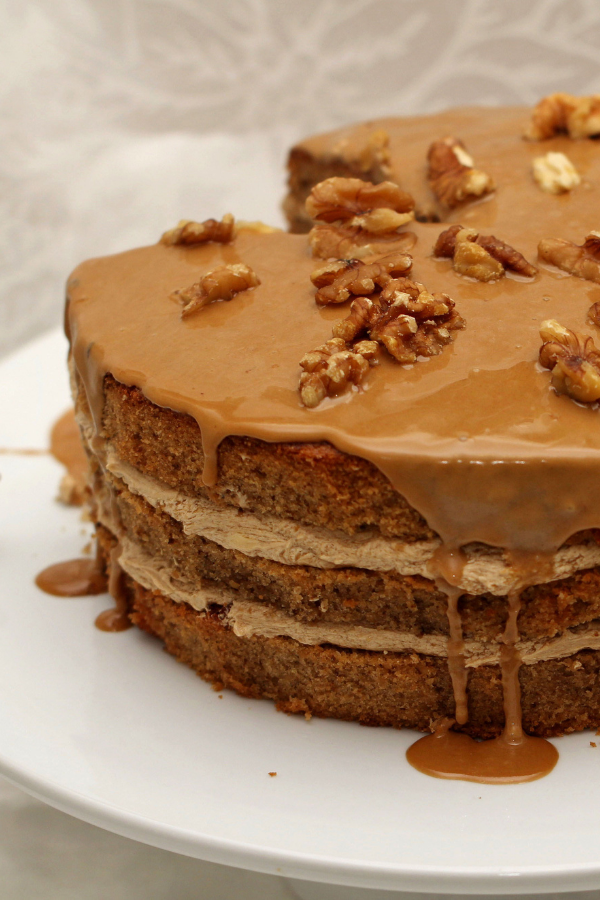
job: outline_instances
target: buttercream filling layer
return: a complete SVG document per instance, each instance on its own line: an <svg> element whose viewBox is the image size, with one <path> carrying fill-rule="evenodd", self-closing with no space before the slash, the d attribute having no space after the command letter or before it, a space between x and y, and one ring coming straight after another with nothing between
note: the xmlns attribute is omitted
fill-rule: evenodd
<svg viewBox="0 0 600 900"><path fill-rule="evenodd" d="M261 557L289 565L303 565L321 568L352 567L382 571L395 571L402 575L419 575L433 579L432 563L439 541L405 542L370 533L352 535L300 524L272 516L260 516L203 498L187 496L163 483L146 475L118 458L111 448L107 447L106 468L115 476L122 480L131 492L140 496L153 507L166 513L180 523L185 534L204 537L227 549L238 550L250 557ZM499 596L507 595L520 576L500 552L479 545L465 548L466 561L458 586L463 591L474 594L489 593ZM554 554L540 581L552 581L569 577L578 571L600 565L600 547L592 542L564 546Z"/></svg>
<svg viewBox="0 0 600 900"><path fill-rule="evenodd" d="M226 608L225 620L237 636L247 638L257 635L268 638L287 637L306 645L331 644L342 648L384 652L411 652L439 657L448 657L448 638L444 635L420 635L389 630L339 624L316 624L299 622L292 617L271 607L256 602L237 599L234 591L214 583L190 584L177 577L166 564L146 554L130 538L124 537L121 541L119 564L129 576L148 590L158 591L176 602L185 602L201 613L214 604ZM567 631L557 637L546 640L522 640L517 642L516 649L523 663L528 665L547 660L564 658L585 649L600 650L600 623L596 622ZM501 642L467 641L464 645L465 665L470 668L499 664Z"/></svg>

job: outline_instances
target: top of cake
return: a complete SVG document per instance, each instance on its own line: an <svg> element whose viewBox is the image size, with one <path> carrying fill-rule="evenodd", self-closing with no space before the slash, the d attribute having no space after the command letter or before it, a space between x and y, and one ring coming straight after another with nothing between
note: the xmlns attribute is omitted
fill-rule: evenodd
<svg viewBox="0 0 600 900"><path fill-rule="evenodd" d="M99 427L104 375L140 388L152 403L192 415L201 427L203 446L209 459L205 480L216 479L216 447L227 435L244 435L272 442L329 442L341 451L371 460L449 546L479 541L516 550L553 550L578 531L600 525L600 434L596 404L580 402L552 388L549 370L539 364L541 322L555 320L578 335L596 337L597 327L589 321L589 308L600 299L600 283L570 274L538 258L538 244L544 239L561 239L579 247L596 227L600 184L600 151L596 141L561 134L538 142L524 139L531 111L521 109L463 109L431 116L371 122L307 140L297 147L303 153L359 159L373 149L388 178L414 197L417 216L441 221L410 221L396 230L413 261L409 277L432 293L449 294L465 324L439 354L404 366L385 352L361 384L307 409L298 395L299 361L331 338L332 327L349 314L348 304L317 306L311 275L323 261L313 258L307 237L241 226L231 241L194 244L163 243L84 263L69 280L68 325L77 366ZM487 283L458 273L451 259L433 254L440 234L454 222L481 235L493 235L537 267L537 274L526 277L510 271ZM480 195L456 200L447 181L436 198L426 157L433 142L451 137L462 144L446 142L461 166L486 176ZM178 296L222 266L246 266L253 278L227 302L213 302L184 317ZM570 188L554 193L550 153L564 153L576 173ZM536 157L546 157L546 167L536 181L531 168Z"/></svg>

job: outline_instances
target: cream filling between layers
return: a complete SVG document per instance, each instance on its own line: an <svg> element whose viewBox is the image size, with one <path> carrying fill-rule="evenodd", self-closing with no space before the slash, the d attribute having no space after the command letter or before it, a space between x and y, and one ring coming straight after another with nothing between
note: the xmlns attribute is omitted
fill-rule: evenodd
<svg viewBox="0 0 600 900"><path fill-rule="evenodd" d="M303 623L276 609L256 602L237 599L232 590L210 583L199 586L191 585L174 575L167 564L145 554L130 538L124 537L121 541L120 567L147 590L158 591L176 602L185 602L201 613L212 605L227 607L226 622L237 636L245 638L260 636L268 638L287 637L306 645L330 644L347 649L357 649L382 652L402 652L409 651L425 655L447 658L448 637L444 635L415 635L410 633L343 624ZM584 649L600 650L600 623L593 623L553 638L544 640L521 640L515 645L523 663L528 665L547 660L564 658ZM464 647L465 665L470 668L500 663L500 643L466 640Z"/></svg>
<svg viewBox="0 0 600 900"><path fill-rule="evenodd" d="M164 511L181 524L185 534L204 537L227 549L237 550L250 557L261 557L289 565L304 565L321 568L352 567L382 571L395 571L402 575L420 575L430 579L435 576L430 566L434 554L440 545L439 540L408 542L367 533L350 535L271 516L260 516L203 498L191 498L159 481L145 475L134 467L120 460L111 448L107 447L106 467L114 475L122 480L131 492L140 496L156 509ZM467 559L458 588L473 594L490 593L500 596L509 594L520 574L508 564L501 553L478 546L465 549ZM562 547L553 557L550 573L544 580L551 581L568 577L577 571L600 565L600 547L591 542Z"/></svg>

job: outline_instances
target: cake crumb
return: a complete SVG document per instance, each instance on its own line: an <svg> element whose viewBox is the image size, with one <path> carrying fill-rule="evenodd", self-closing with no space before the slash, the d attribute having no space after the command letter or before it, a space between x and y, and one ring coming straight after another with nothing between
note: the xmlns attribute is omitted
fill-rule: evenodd
<svg viewBox="0 0 600 900"><path fill-rule="evenodd" d="M277 772L276 772L272 771L274 772L270 772L267 774L271 777L273 777L277 776Z"/></svg>
<svg viewBox="0 0 600 900"><path fill-rule="evenodd" d="M597 746L598 745L594 742L590 741L590 747L596 748Z"/></svg>

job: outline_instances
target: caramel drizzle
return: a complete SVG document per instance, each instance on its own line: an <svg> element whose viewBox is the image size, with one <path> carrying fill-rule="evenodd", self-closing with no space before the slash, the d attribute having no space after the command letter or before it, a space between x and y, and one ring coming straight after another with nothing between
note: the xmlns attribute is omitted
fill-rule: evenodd
<svg viewBox="0 0 600 900"><path fill-rule="evenodd" d="M116 632L132 627L128 617L128 606L124 575L118 561L121 551L120 543L110 551L108 580L103 570L100 553L93 559L80 558L54 564L41 571L35 578L35 584L46 593L54 596L67 597L78 597L101 594L108 591L115 601L115 606L100 613L95 620L96 627L103 631Z"/></svg>
<svg viewBox="0 0 600 900"><path fill-rule="evenodd" d="M515 585L507 597L508 615L501 641L501 658L500 662L505 723L500 737L478 743L467 735L452 731L453 724L463 725L468 722L468 702L466 672L462 655L462 626L458 603L460 589L455 585L460 579L460 566L464 559L459 552L449 552L441 547L436 556L436 563L455 584L438 577L436 584L447 593L450 634L448 642L448 665L452 681L455 704L455 717L443 719L437 723L433 734L420 739L407 750L407 760L418 770L432 776L486 783L514 783L535 780L549 773L557 762L558 754L554 746L544 739L529 736L523 732L519 673L521 659L516 647L519 637L518 618L521 607L521 592L525 586L548 578L552 571L551 557L540 554L510 553L509 560L518 575Z"/></svg>
<svg viewBox="0 0 600 900"><path fill-rule="evenodd" d="M218 447L223 436L211 429L205 428L202 431L202 445L204 456L204 461L202 475L202 481L208 487L213 487L217 484L218 476Z"/></svg>
<svg viewBox="0 0 600 900"><path fill-rule="evenodd" d="M460 726L468 722L468 700L467 691L468 675L465 664L462 619L459 607L459 601L463 592L460 588L466 557L460 547L452 549L442 544L435 553L431 565L438 574L435 580L436 587L447 595L447 615L449 626L449 636L447 646L448 666L452 683L455 705L455 720Z"/></svg>
<svg viewBox="0 0 600 900"><path fill-rule="evenodd" d="M75 419L74 409L70 408L53 425L50 437L50 452L57 460L63 464L73 479L84 484L88 469L87 459L81 441L79 429Z"/></svg>
<svg viewBox="0 0 600 900"><path fill-rule="evenodd" d="M124 575L118 561L122 550L120 542L110 550L108 580L104 568L103 554L98 543L95 559L75 559L53 565L40 572L35 579L36 585L45 592L56 596L73 597L102 594L108 590L115 601L115 606L100 613L95 620L96 627L104 631L121 631L130 627L126 589ZM51 438L51 453L68 468L69 474L83 482L87 471L87 460L81 442L73 410L69 410L53 426ZM119 532L123 530L115 494L111 487L109 497L111 518ZM96 491L99 484L99 477L96 473L95 482Z"/></svg>
<svg viewBox="0 0 600 900"><path fill-rule="evenodd" d="M46 456L50 453L47 449L26 448L0 448L0 455L31 456Z"/></svg>
<svg viewBox="0 0 600 900"><path fill-rule="evenodd" d="M519 637L518 619L522 604L521 600L522 592L529 585L551 580L554 573L551 555L547 554L511 551L508 555L509 560L516 573L515 587L507 595L508 615L504 631L501 638L501 655L500 664L502 676L503 700L505 723L502 738L510 744L520 744L527 738L522 727L521 695L519 677L519 670L521 666L521 658L516 648Z"/></svg>
<svg viewBox="0 0 600 900"><path fill-rule="evenodd" d="M122 551L121 545L119 543L111 549L109 559L109 567L108 590L115 602L115 606L100 613L95 620L96 627L100 630L110 632L117 632L125 630L132 626L128 616L128 605L124 574L118 561Z"/></svg>
<svg viewBox="0 0 600 900"><path fill-rule="evenodd" d="M468 722L468 697L467 692L468 674L465 664L462 620L458 605L462 592L459 588L448 585L445 589L448 599L447 614L450 632L447 646L448 650L448 666L452 683L455 705L455 717L457 724L462 725Z"/></svg>

